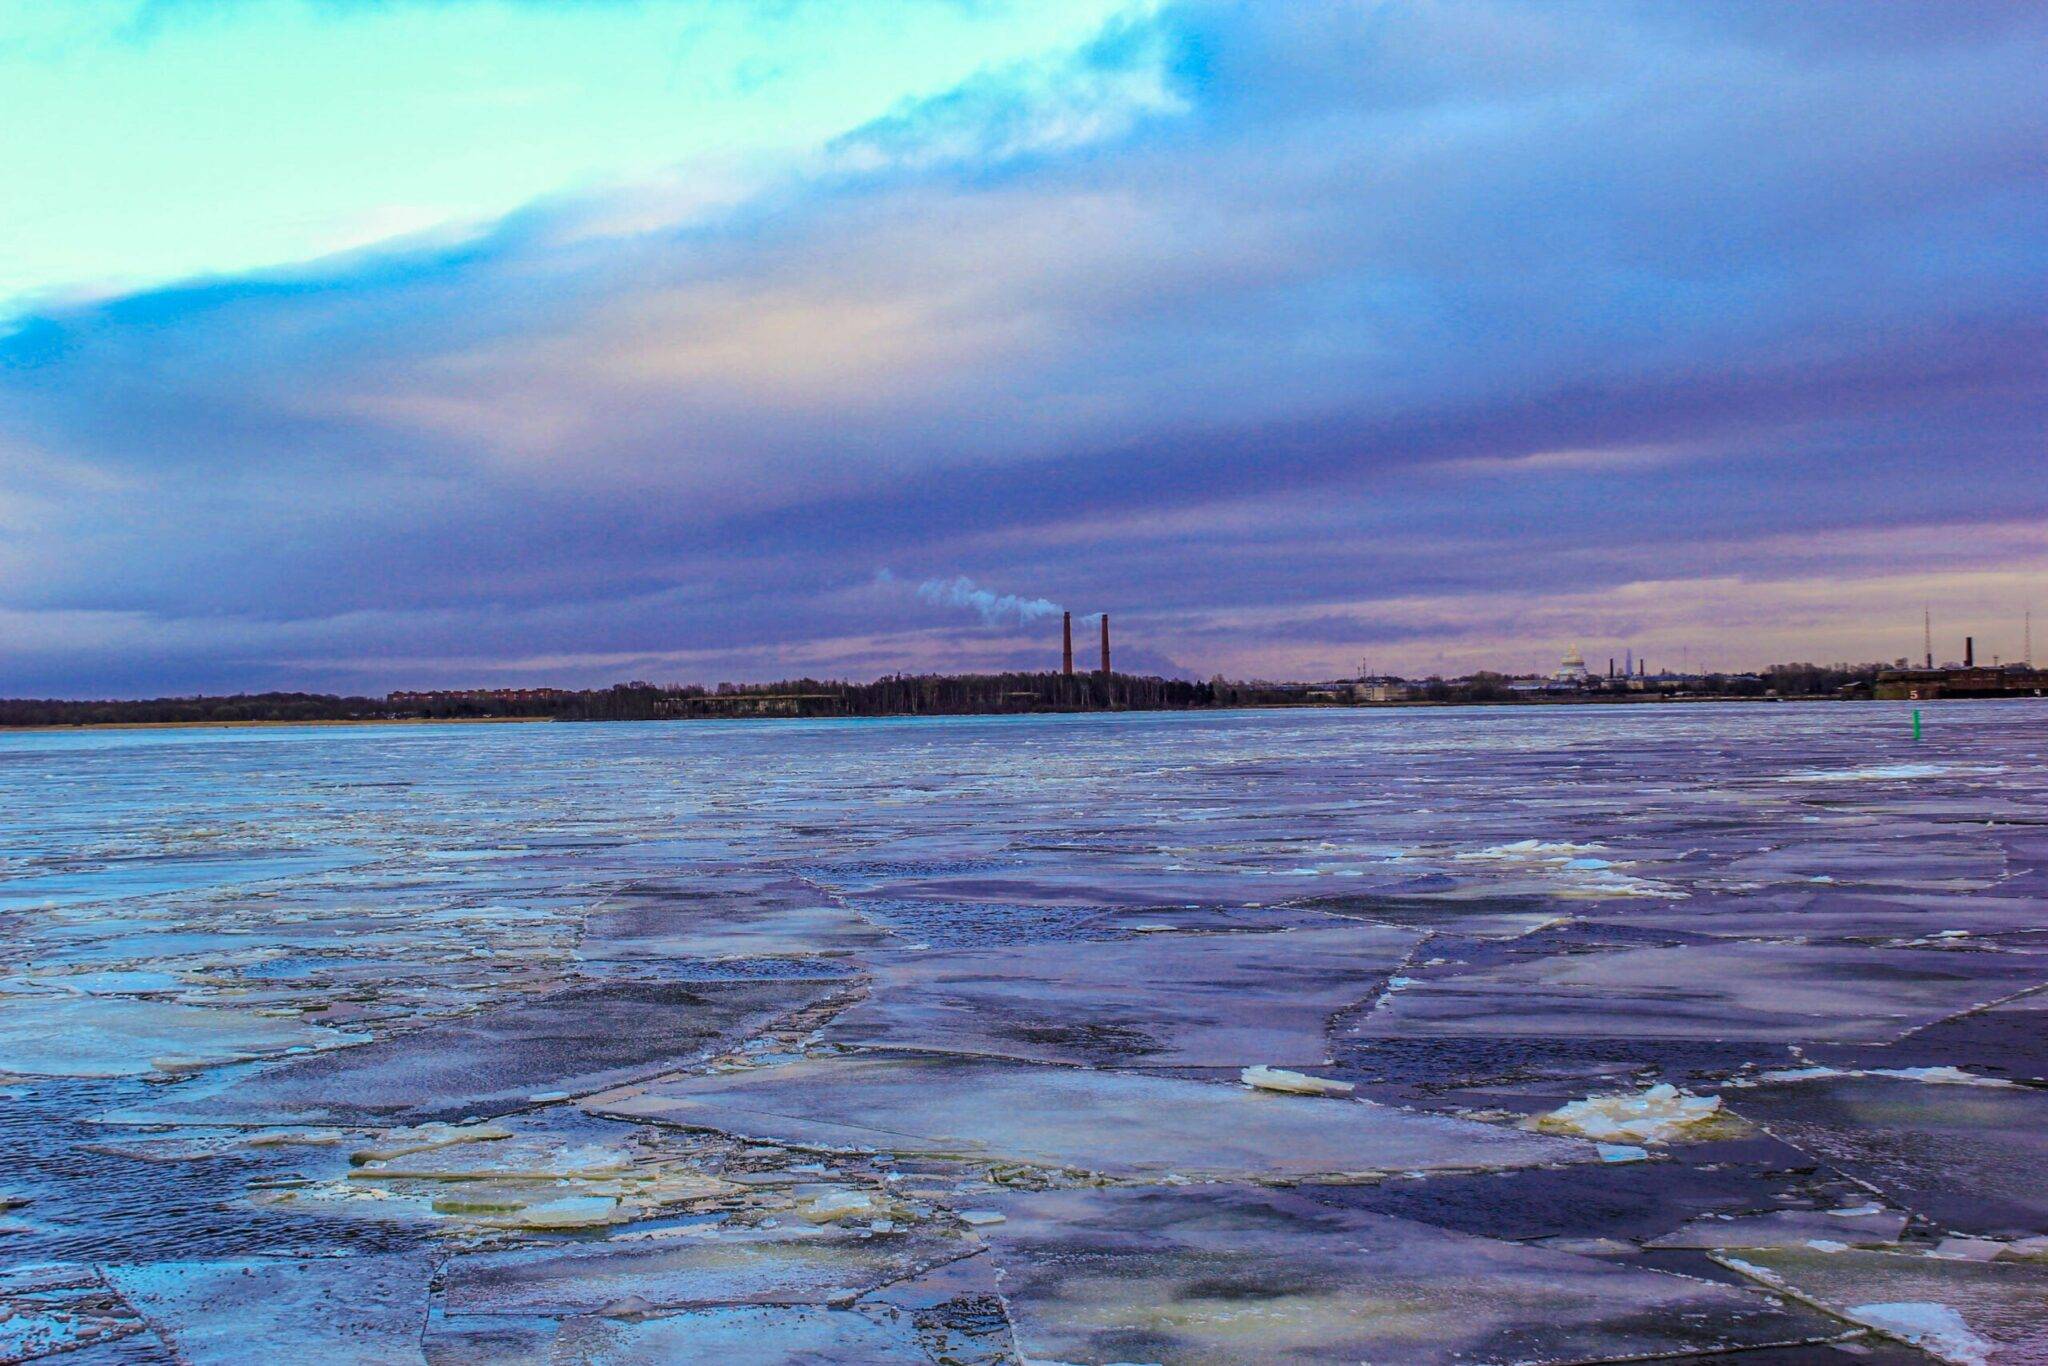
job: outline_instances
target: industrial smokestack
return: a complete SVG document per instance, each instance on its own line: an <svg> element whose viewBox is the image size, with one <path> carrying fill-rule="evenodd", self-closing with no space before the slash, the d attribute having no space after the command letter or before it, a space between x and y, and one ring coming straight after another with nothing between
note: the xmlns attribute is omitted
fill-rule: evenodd
<svg viewBox="0 0 2048 1366"><path fill-rule="evenodd" d="M1974 637L1967 635L1965 639L1964 668L1974 667Z"/></svg>
<svg viewBox="0 0 2048 1366"><path fill-rule="evenodd" d="M1106 612L1101 615L1100 629L1101 671L1106 678L1111 672L1111 660L1109 626L1109 617Z"/></svg>
<svg viewBox="0 0 2048 1366"><path fill-rule="evenodd" d="M1071 611L1065 611L1063 615L1063 660L1062 671L1064 676L1073 676L1074 670L1072 624Z"/></svg>

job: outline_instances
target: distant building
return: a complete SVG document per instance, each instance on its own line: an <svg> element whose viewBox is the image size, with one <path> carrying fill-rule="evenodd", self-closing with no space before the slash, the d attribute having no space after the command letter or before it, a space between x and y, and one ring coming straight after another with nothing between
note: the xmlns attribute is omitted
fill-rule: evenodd
<svg viewBox="0 0 2048 1366"><path fill-rule="evenodd" d="M1579 648L1574 644L1564 656L1559 668L1553 676L1553 681L1565 684L1585 684L1589 679L1589 672Z"/></svg>
<svg viewBox="0 0 2048 1366"><path fill-rule="evenodd" d="M1351 693L1355 701L1367 703L1380 703L1403 702L1411 699L1414 693L1405 680L1390 676L1373 676L1359 679L1352 684Z"/></svg>
<svg viewBox="0 0 2048 1366"><path fill-rule="evenodd" d="M2008 697L2048 695L2048 671L2009 665L2001 667L1948 667L1932 669L1887 669L1879 672L1874 691L1876 698L1894 700L1931 700L1943 697Z"/></svg>

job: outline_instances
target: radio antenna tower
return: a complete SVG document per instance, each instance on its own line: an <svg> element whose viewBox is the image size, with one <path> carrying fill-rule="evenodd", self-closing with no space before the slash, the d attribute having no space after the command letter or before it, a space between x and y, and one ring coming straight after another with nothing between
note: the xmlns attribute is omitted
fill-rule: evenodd
<svg viewBox="0 0 2048 1366"><path fill-rule="evenodd" d="M1931 640L1931 608L1923 608L1923 632L1924 666L1929 669L1933 669L1933 654Z"/></svg>

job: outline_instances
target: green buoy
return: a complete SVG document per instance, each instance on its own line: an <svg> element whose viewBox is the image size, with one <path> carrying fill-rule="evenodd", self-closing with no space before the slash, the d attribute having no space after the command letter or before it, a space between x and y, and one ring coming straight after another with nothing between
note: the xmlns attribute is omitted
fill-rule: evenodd
<svg viewBox="0 0 2048 1366"><path fill-rule="evenodd" d="M1922 735L1922 722L1921 711L1916 708L1912 713L1913 737L1916 741L1920 740Z"/></svg>

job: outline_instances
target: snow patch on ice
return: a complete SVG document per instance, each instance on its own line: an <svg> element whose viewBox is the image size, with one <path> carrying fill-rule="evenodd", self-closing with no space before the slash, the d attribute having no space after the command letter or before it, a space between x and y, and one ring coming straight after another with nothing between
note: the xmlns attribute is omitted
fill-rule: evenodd
<svg viewBox="0 0 2048 1366"><path fill-rule="evenodd" d="M2008 1080L1970 1073L1950 1065L1896 1068L1841 1069L1825 1066L1770 1071L1727 1082L1729 1087L1750 1087L1759 1085L1842 1078L1883 1077L1927 1083L2005 1088L2017 1084Z"/></svg>
<svg viewBox="0 0 2048 1366"><path fill-rule="evenodd" d="M1939 1303L1910 1301L1866 1304L1849 1307L1847 1314L1854 1320L1902 1340L1956 1366L1987 1366L1994 1345L1974 1332L1954 1308Z"/></svg>
<svg viewBox="0 0 2048 1366"><path fill-rule="evenodd" d="M1633 865L1601 856L1603 851L1597 846L1560 841L1544 841L1533 838L1455 854L1454 861L1542 873L1564 884L1560 895L1579 898L1630 897L1683 900L1686 894L1667 885L1618 871Z"/></svg>
<svg viewBox="0 0 2048 1366"><path fill-rule="evenodd" d="M2007 771L2005 765L1982 765L1911 762L1887 765L1874 765L1843 769L1799 771L1777 777L1774 781L1788 783L1813 782L1894 781L1960 776L1989 776Z"/></svg>

